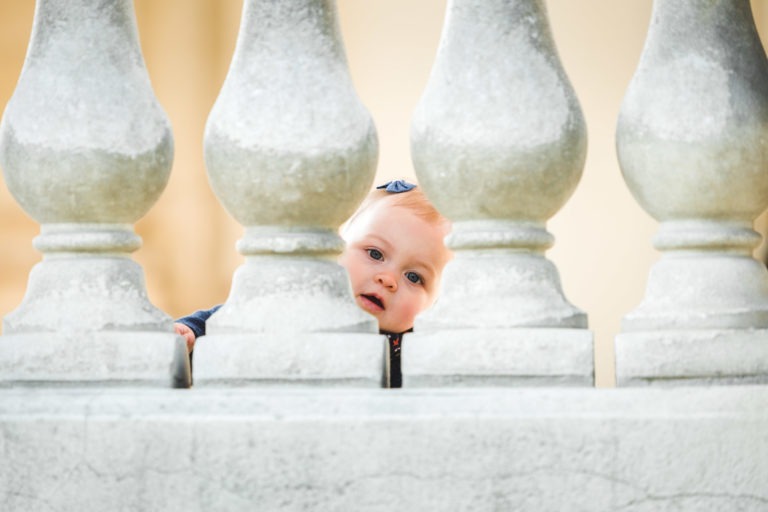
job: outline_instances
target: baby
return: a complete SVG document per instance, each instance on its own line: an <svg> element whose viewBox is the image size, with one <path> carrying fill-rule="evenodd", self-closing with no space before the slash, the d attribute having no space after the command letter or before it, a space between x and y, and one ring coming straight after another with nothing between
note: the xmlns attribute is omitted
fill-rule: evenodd
<svg viewBox="0 0 768 512"><path fill-rule="evenodd" d="M387 387L400 387L399 355L403 333L411 331L416 315L432 305L438 294L442 271L451 256L443 241L450 228L449 222L441 216L416 186L399 179L378 187L372 191L357 211L340 231L347 246L338 261L348 272L355 301L363 310L377 318L381 334L387 335L390 351ZM205 321L217 310L218 306L210 310L200 311L178 320L175 326L176 332L185 337L190 352L197 337L205 334Z"/></svg>
<svg viewBox="0 0 768 512"><path fill-rule="evenodd" d="M347 246L338 261L348 272L357 305L378 319L380 331L388 333L403 333L411 329L417 314L431 306L438 294L442 270L451 256L443 241L450 228L448 221L442 217L415 186L401 181L396 181L379 187L372 192L342 230L341 234Z"/></svg>

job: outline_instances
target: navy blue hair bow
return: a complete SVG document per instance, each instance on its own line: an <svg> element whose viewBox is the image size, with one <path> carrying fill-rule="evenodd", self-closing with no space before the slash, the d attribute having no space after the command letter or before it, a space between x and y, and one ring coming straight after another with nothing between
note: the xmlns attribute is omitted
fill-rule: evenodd
<svg viewBox="0 0 768 512"><path fill-rule="evenodd" d="M390 193L400 193L409 191L416 187L417 185L409 183L404 180L394 180L386 183L382 185L376 187L376 189L384 189Z"/></svg>

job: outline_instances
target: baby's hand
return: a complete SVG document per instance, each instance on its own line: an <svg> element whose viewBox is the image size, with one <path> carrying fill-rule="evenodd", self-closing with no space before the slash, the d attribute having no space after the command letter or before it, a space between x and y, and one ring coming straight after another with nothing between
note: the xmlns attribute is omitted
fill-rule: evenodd
<svg viewBox="0 0 768 512"><path fill-rule="evenodd" d="M186 341L187 347L188 352L192 352L196 338L194 333L189 327L184 324L180 323L174 323L174 329L176 333L184 337Z"/></svg>

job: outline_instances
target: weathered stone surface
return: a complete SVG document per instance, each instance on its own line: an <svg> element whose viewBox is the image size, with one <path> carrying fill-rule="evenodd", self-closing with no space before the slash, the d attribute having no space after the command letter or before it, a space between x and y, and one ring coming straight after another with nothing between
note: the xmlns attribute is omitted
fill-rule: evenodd
<svg viewBox="0 0 768 512"><path fill-rule="evenodd" d="M454 258L447 264L443 274L443 287L435 305L416 319L416 332L426 332L448 329L464 329L507 328L511 330L523 327L562 328L587 328L587 316L575 308L564 297L557 268L543 254L533 251L498 248L487 249L471 248L467 249L455 249ZM448 238L460 237L461 233L452 233Z"/></svg>
<svg viewBox="0 0 768 512"><path fill-rule="evenodd" d="M351 215L368 190L374 175L378 152L376 132L371 117L355 93L348 70L337 22L335 2L327 0L291 0L282 2L245 0L237 46L225 81L207 122L205 136L205 157L211 184L223 204L243 226L321 227L334 230Z"/></svg>
<svg viewBox="0 0 768 512"><path fill-rule="evenodd" d="M763 263L757 261L749 254L703 251L673 251L665 255L651 267L645 294L640 305L625 316L622 322L622 331L626 333L655 330L660 331L686 329L765 329L768 325L768 302L762 304L768 297L768 271Z"/></svg>
<svg viewBox="0 0 768 512"><path fill-rule="evenodd" d="M18 334L6 334L0 337L0 387L25 386L82 387L87 386L104 387L125 386L188 387L190 371L185 339L172 333L169 325L169 332L149 332L145 331L125 332L81 332L64 330Z"/></svg>
<svg viewBox="0 0 768 512"><path fill-rule="evenodd" d="M329 333L296 333L287 329L280 333L241 333L209 334L197 340L194 353L194 379L196 387L223 386L309 386L381 387L383 380L385 345L385 337L377 334L343 332Z"/></svg>
<svg viewBox="0 0 768 512"><path fill-rule="evenodd" d="M416 174L430 200L453 224L446 243L456 256L445 268L440 298L433 307L417 318L415 332L453 339L467 333L466 344L475 343L474 331L496 330L495 356L504 361L518 357L547 358L551 355L533 350L521 354L503 340L517 337L517 328L586 329L588 316L564 297L557 269L543 254L555 241L546 228L546 222L566 202L579 182L586 155L586 128L578 101L558 58L542 0L455 0L449 4L439 50L426 88L412 118L411 149ZM445 365L457 371L456 382L472 383L473 377L447 359ZM520 364L539 369L546 368L546 362L533 359ZM575 375L592 375L592 359L583 369L572 369ZM582 335L575 335L573 351L582 351ZM558 332L550 341L568 342ZM447 372L439 372L437 359L431 369L448 378ZM491 372L508 376L505 369L498 368ZM488 376L478 368L480 382ZM553 376L545 373L543 382Z"/></svg>
<svg viewBox="0 0 768 512"><path fill-rule="evenodd" d="M76 223L130 224L141 218L158 199L169 177L173 155L173 140L168 120L154 95L141 53L131 0L117 0L100 6L91 0L40 0L37 4L32 34L23 68L13 95L6 106L0 130L0 160L8 189L28 214L41 224Z"/></svg>
<svg viewBox="0 0 768 512"><path fill-rule="evenodd" d="M768 142L765 121L768 117L768 92L763 85L768 79L768 63L756 29L748 1L716 0L705 3L697 0L656 0L644 49L638 67L625 95L617 125L617 151L623 174L630 189L644 209L660 221L683 220L738 221L750 223L768 206L768 182L763 174L768 163Z"/></svg>
<svg viewBox="0 0 768 512"><path fill-rule="evenodd" d="M354 304L346 270L334 261L327 258L311 257L306 251L302 257L284 257L267 254L248 256L244 264L235 271L229 297L223 307L216 312L207 323L207 331L212 334L222 334L243 332L284 334L289 333L352 331L376 333L375 319L361 310ZM285 254L293 252L286 249ZM340 242L337 235L332 235Z"/></svg>
<svg viewBox="0 0 768 512"><path fill-rule="evenodd" d="M557 57L543 2L534 0L502 1L456 0L449 5L439 51L427 86L412 118L411 149L416 173L427 195L454 226L446 244L456 252L456 258L446 266L442 299L419 320L420 329L455 327L515 327L533 325L559 327L586 327L586 316L563 298L556 268L541 255L554 241L544 224L565 202L579 182L586 153L586 129L578 102ZM484 313L480 319L471 304L482 305Z"/></svg>
<svg viewBox="0 0 768 512"><path fill-rule="evenodd" d="M768 391L763 385L701 388L592 390L588 389L342 390L4 390L0 391L0 508L5 511L94 510L313 510L336 511L416 510L483 511L487 510L676 512L681 510L762 512L768 505Z"/></svg>
<svg viewBox="0 0 768 512"><path fill-rule="evenodd" d="M128 256L142 245L132 226L157 200L168 180L173 156L173 140L169 122L154 95L141 53L131 0L102 3L86 0L41 0L37 3L32 34L24 66L13 96L7 104L0 128L0 161L9 190L27 213L41 224L41 233L33 243L44 257L30 272L28 289L21 305L4 319L0 347L3 385L20 382L39 383L58 381L62 384L169 385L173 371L176 385L189 382L189 370L178 353L180 340L173 332L171 318L151 304L147 297L142 269Z"/></svg>
<svg viewBox="0 0 768 512"><path fill-rule="evenodd" d="M512 329L475 328L447 330L426 334L415 333L405 336L402 349L403 385L409 387L476 386L592 386L594 382L594 358L592 333L585 329L526 328Z"/></svg>
<svg viewBox="0 0 768 512"><path fill-rule="evenodd" d="M665 253L650 271L646 293L639 307L625 316L617 343L617 377L624 384L677 382L694 379L710 383L768 381L768 340L764 333L768 325L768 271L751 256L761 237L752 228L753 221L768 205L768 88L768 62L759 38L748 1L656 0L643 55L622 103L616 135L618 157L626 183L642 207L661 223L654 245Z"/></svg>
<svg viewBox="0 0 768 512"><path fill-rule="evenodd" d="M670 330L638 332L625 332L617 335L616 342L617 385L692 385L768 383L768 329L737 329Z"/></svg>
<svg viewBox="0 0 768 512"><path fill-rule="evenodd" d="M455 0L449 4L438 53L425 91L413 115L411 145L415 170L427 194L441 212L453 221L494 220L544 222L557 212L571 195L580 179L586 154L586 128L577 98L559 61L549 26L544 2L540 0Z"/></svg>
<svg viewBox="0 0 768 512"><path fill-rule="evenodd" d="M377 136L372 119L353 89L337 24L335 2L327 0L292 0L283 2L247 0L244 4L238 41L228 74L208 120L205 133L205 158L211 185L224 206L247 229L237 248L246 258L246 263L235 272L230 296L220 311L210 320L211 332L280 332L286 329L296 332L338 331L376 332L376 321L354 305L348 279L342 268L332 261L344 247L336 229L351 215L372 184L378 156Z"/></svg>
<svg viewBox="0 0 768 512"><path fill-rule="evenodd" d="M143 271L139 265L127 257L115 256L92 257L83 255L47 259L35 266L30 273L27 290L20 306L3 319L3 333L8 334L33 333L51 333L61 331L154 331L172 333L172 323L169 317L150 303L145 290Z"/></svg>

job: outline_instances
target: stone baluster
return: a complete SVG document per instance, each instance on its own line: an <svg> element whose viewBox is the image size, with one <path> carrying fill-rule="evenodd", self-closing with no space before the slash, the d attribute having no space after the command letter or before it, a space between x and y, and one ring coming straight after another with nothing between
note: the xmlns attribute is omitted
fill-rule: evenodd
<svg viewBox="0 0 768 512"><path fill-rule="evenodd" d="M238 39L229 72L207 122L204 145L210 183L220 201L246 231L236 247L246 260L235 272L231 291L225 305L208 320L208 336L199 340L195 350L195 381L198 386L208 383L282 383L321 382L327 384L351 383L380 386L383 363L383 342L374 319L355 306L346 272L335 260L344 246L337 229L354 211L372 184L379 152L374 123L353 89L337 22L336 4L333 0L245 0Z"/></svg>
<svg viewBox="0 0 768 512"><path fill-rule="evenodd" d="M452 0L449 4L437 57L427 86L412 118L412 159L421 186L439 210L454 223L446 244L455 252L443 275L443 291L435 306L416 320L415 334L403 346L404 386L441 383L554 384L592 385L593 379L593 348L586 315L564 299L557 269L543 254L554 243L545 223L566 202L579 182L586 156L586 129L578 101L560 63L549 28L543 0Z"/></svg>
<svg viewBox="0 0 768 512"><path fill-rule="evenodd" d="M616 340L617 380L619 385L751 382L768 382L768 272L751 254L761 238L752 228L753 221L768 205L768 63L754 24L749 0L655 0L650 26L639 66L628 88L620 112L616 136L619 161L626 183L642 207L661 223L653 244L663 253L651 269L643 302L624 318L622 330Z"/></svg>
<svg viewBox="0 0 768 512"><path fill-rule="evenodd" d="M18 83L3 116L0 137L0 160L10 192L30 216L41 224L41 232L33 244L44 256L30 273L27 292L20 306L4 318L4 334L0 340L0 385L38 382L169 385L172 376L176 385L188 384L189 370L185 344L173 333L172 320L148 301L141 267L129 258L141 243L132 226L156 202L169 177L173 152L172 133L167 119L155 98L141 54L131 0L38 0L28 52Z"/></svg>

